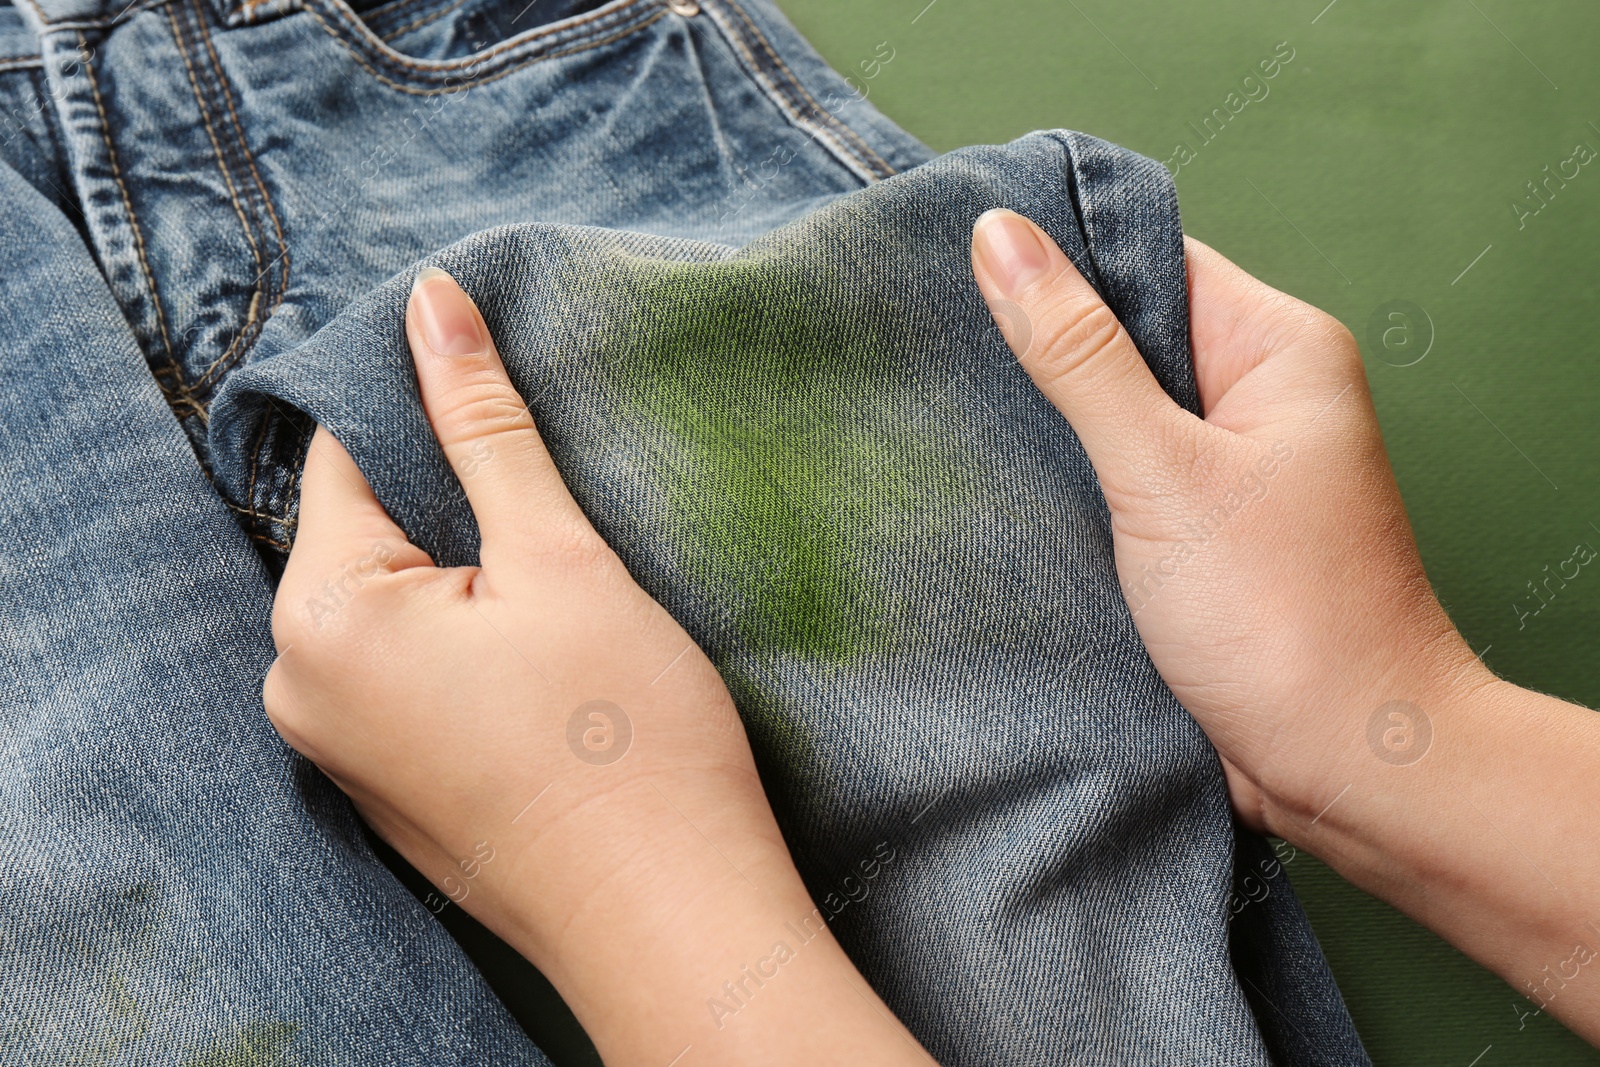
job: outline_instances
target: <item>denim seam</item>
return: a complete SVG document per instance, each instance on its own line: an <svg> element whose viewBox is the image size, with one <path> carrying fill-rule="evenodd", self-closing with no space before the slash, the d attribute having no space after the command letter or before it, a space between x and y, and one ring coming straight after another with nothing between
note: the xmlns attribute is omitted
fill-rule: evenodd
<svg viewBox="0 0 1600 1067"><path fill-rule="evenodd" d="M245 496L246 506L229 503L230 508L251 521L244 524L247 534L254 540L279 550L286 556L292 549L292 544L273 539L264 530L279 517L258 509L255 497L261 467L262 453L266 446L267 431L273 419L264 412L255 439L250 447L251 463L251 473Z"/></svg>
<svg viewBox="0 0 1600 1067"><path fill-rule="evenodd" d="M266 276L274 264L269 260L256 277L256 296L252 299L247 320L229 350L209 367L195 383L195 389L208 393L215 385L212 375L219 377L242 357L283 302L289 287L291 265L289 247L269 191L245 136L244 129L236 107L235 97L226 73L213 45L207 19L199 0L193 0L201 39L210 58L217 82L221 89L241 155L249 171L262 206L272 226L278 251L279 281L270 306L262 312L260 306L269 286ZM246 332L252 332L249 341L244 340ZM260 265L260 252L256 261Z"/></svg>
<svg viewBox="0 0 1600 1067"><path fill-rule="evenodd" d="M394 80L373 66L366 55L342 33L329 24L325 16L309 5L302 9L316 21L320 27L349 52L353 59L376 80L397 91L424 96L456 93L477 86L491 83L540 61L566 57L618 41L651 25L668 13L664 9L635 24L606 37L586 41L574 47L554 52L532 55L518 60L491 75L433 87L420 86ZM460 68L439 69L440 74L450 75ZM435 69L418 66L418 71ZM517 45L523 45L528 41L518 41Z"/></svg>
<svg viewBox="0 0 1600 1067"><path fill-rule="evenodd" d="M516 36L490 48L456 60L425 61L403 55L390 47L363 20L337 0L307 0L301 7L360 60L391 68L396 77L409 77L419 81L430 77L447 79L454 83L425 90L431 92L455 91L499 77L531 61L565 55L614 40L626 33L639 29L667 12L659 7L652 16L629 27L629 20L640 18L640 12L655 6L647 0L631 0L611 10L598 10L571 21L566 20ZM507 62L516 65L479 78L471 72L492 60L524 48L534 53L526 57L513 55ZM609 30L608 23L626 28L620 33L599 40L588 36ZM552 46L561 50L540 53L539 46ZM562 45L581 42L581 47L561 49ZM383 74L367 67L377 77Z"/></svg>
<svg viewBox="0 0 1600 1067"><path fill-rule="evenodd" d="M811 107L814 113L826 117L818 122L835 127L859 146L858 158L873 169L877 178L892 176L896 170L878 155L856 131L841 119L821 107L789 67L758 26L736 0L725 0L727 6L736 11L760 43L762 48Z"/></svg>
<svg viewBox="0 0 1600 1067"><path fill-rule="evenodd" d="M751 78L788 117L795 126L820 142L852 172L869 184L894 172L879 158L882 169L876 167L859 153L841 141L829 122L842 126L837 119L820 107L794 79L786 66L782 68L796 90L810 102L816 121L808 120L802 108L797 105L794 92L781 83L775 72L764 66L751 50L744 34L731 24L711 1L707 0L701 9L712 19L723 35L743 56ZM760 31L732 0L728 0L728 8L734 10L750 31L760 37ZM762 36L763 48L770 55L775 54ZM877 158L868 147L866 153Z"/></svg>
<svg viewBox="0 0 1600 1067"><path fill-rule="evenodd" d="M411 21L396 29L392 29L379 34L385 42L391 42L409 33L441 18L465 4L467 0L453 0L443 7L416 17Z"/></svg>
<svg viewBox="0 0 1600 1067"><path fill-rule="evenodd" d="M0 71L7 71L43 67L43 55L38 56L16 57L0 61Z"/></svg>
<svg viewBox="0 0 1600 1067"><path fill-rule="evenodd" d="M174 42L184 63L202 122L205 127L219 171L227 188L230 201L249 245L258 270L256 282L248 307L246 319L226 351L202 375L193 385L193 390L200 390L213 369L223 360L231 356L255 320L260 306L265 273L260 245L248 220L236 186L224 157L218 134L200 85L191 52L184 40L184 33L179 23L175 5L170 5L167 11L172 30Z"/></svg>
<svg viewBox="0 0 1600 1067"><path fill-rule="evenodd" d="M122 172L111 137L108 118L91 58L86 58L82 64L98 116L99 126L113 180L117 187L127 216L139 264L144 278L167 361L165 369L156 373L156 380L169 406L181 420L198 408L189 392L182 368L174 355L164 311L161 305L157 284L149 264L142 229ZM87 41L81 32L77 35L80 54L87 50ZM163 374L170 376L170 381L163 378Z"/></svg>
<svg viewBox="0 0 1600 1067"><path fill-rule="evenodd" d="M50 138L57 165L57 173L63 180L64 188L58 187L58 191L82 220L85 214L85 206L74 188L65 118L59 106L44 107L44 124ZM49 93L48 74L41 68L35 77L35 91L42 102Z"/></svg>

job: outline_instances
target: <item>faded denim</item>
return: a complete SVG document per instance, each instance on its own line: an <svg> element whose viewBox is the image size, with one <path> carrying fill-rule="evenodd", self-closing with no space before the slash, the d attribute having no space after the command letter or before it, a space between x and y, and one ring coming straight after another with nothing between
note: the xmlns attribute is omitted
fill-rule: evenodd
<svg viewBox="0 0 1600 1067"><path fill-rule="evenodd" d="M935 159L852 94L765 2L551 4L538 28L504 32L517 6L401 0L358 14L339 1L24 1L23 19L0 19L0 85L11 111L0 172L0 317L6 352L0 398L0 607L6 746L0 880L12 905L0 951L0 1058L7 1062L545 1063L463 954L374 856L343 798L273 735L259 708L273 575L293 537L296 480L312 418L335 430L411 537L447 563L474 558L475 528L419 408L398 315L421 260L449 268L478 300L573 492L640 581L706 647L738 699L781 823L809 885L864 974L945 1064L1366 1064L1366 1059L1284 875L1241 907L1235 877L1268 869L1270 851L1231 825L1216 755L1152 670L1116 587L1104 504L1081 448L1007 353L972 284L965 254L972 220L1005 205L1044 224L1115 307L1167 390L1193 407L1182 254L1173 188L1159 165L1079 134L1051 133Z"/></svg>

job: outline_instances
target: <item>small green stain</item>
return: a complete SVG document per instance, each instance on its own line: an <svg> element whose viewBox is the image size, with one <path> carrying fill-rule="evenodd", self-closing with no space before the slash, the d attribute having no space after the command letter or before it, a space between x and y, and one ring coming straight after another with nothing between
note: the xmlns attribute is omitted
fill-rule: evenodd
<svg viewBox="0 0 1600 1067"><path fill-rule="evenodd" d="M257 1021L248 1024L235 1036L217 1041L212 1047L185 1060L183 1067L285 1067L284 1054L293 1036L299 1029L298 1024L273 1021Z"/></svg>

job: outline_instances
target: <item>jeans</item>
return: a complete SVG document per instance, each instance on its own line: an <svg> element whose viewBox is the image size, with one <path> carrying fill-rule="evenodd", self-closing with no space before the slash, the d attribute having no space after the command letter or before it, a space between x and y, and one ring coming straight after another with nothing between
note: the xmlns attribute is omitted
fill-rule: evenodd
<svg viewBox="0 0 1600 1067"><path fill-rule="evenodd" d="M885 999L943 1064L1366 1064L1366 1060L1299 906L1266 844L1232 825L1216 755L1152 669L1115 582L1106 510L1080 445L1011 358L972 284L965 254L972 220L994 205L1024 211L1051 232L1115 308L1168 392L1194 407L1179 219L1170 180L1154 163L1082 135L1052 132L936 158L856 97L766 2L399 0L355 10L339 0L24 0L0 25L0 81L10 110L1 173L0 565L6 761L1 875L13 916L0 943L0 1059L52 1063L546 1063L461 950L378 859L343 797L275 737L260 711L273 577L293 539L298 475L313 419L335 431L410 537L444 564L473 560L477 532L420 411L399 315L418 261L446 266L478 301L573 493L637 578L709 653L737 699L780 823L825 921ZM706 990L708 1017L737 1014L738 994ZM360 560L323 607L359 593Z"/></svg>

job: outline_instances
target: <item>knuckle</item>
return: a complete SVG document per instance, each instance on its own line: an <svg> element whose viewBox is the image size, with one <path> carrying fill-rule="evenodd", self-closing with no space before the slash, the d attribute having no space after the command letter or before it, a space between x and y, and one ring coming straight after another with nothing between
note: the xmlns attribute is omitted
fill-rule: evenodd
<svg viewBox="0 0 1600 1067"><path fill-rule="evenodd" d="M618 560L614 552L592 527L574 522L562 521L548 526L539 536L539 550L546 563L581 571L596 571L607 567Z"/></svg>
<svg viewBox="0 0 1600 1067"><path fill-rule="evenodd" d="M262 689L263 706L267 717L272 726L289 745L298 751L305 751L308 743L303 718L299 713L300 705L293 693L293 688L282 659L273 664L264 679Z"/></svg>
<svg viewBox="0 0 1600 1067"><path fill-rule="evenodd" d="M1359 346L1353 334L1339 319L1320 309L1307 305L1302 331L1305 340L1341 356L1358 352Z"/></svg>
<svg viewBox="0 0 1600 1067"><path fill-rule="evenodd" d="M291 584L286 580L280 587L272 608L270 623L272 637L275 645L280 651L306 642L309 637L307 621L299 607L302 596L298 587Z"/></svg>
<svg viewBox="0 0 1600 1067"><path fill-rule="evenodd" d="M366 563L371 557L364 557L323 576L320 584L284 584L274 604L271 623L274 640L280 650L296 649L296 654L316 663L332 658L356 656L363 636L386 624L393 610L378 603L392 576Z"/></svg>
<svg viewBox="0 0 1600 1067"><path fill-rule="evenodd" d="M1283 293L1274 293L1265 344L1268 353L1292 346L1310 347L1344 356L1359 353L1359 346L1353 334L1339 319L1317 307Z"/></svg>
<svg viewBox="0 0 1600 1067"><path fill-rule="evenodd" d="M1037 373L1048 380L1059 381L1075 373L1117 345L1123 333L1122 325L1110 308L1098 300L1067 298L1048 302L1041 306L1031 361Z"/></svg>
<svg viewBox="0 0 1600 1067"><path fill-rule="evenodd" d="M472 440L534 429L533 419L523 399L506 380L482 376L458 385L440 401L436 414L441 423L452 428L456 439Z"/></svg>

